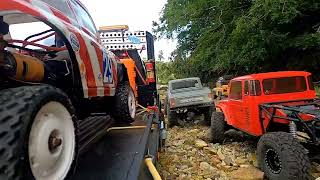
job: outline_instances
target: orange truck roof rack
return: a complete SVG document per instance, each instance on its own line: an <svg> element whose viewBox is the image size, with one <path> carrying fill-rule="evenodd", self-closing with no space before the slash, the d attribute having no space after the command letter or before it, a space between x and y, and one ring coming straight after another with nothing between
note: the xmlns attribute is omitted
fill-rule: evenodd
<svg viewBox="0 0 320 180"><path fill-rule="evenodd" d="M99 28L101 42L107 49L112 51L117 50L141 50L139 51L147 50L147 32L145 31L128 31L129 27L126 25L116 25L114 26L103 26Z"/></svg>
<svg viewBox="0 0 320 180"><path fill-rule="evenodd" d="M99 29L99 33L102 45L107 49L111 51L124 51L137 50L142 60L145 60L154 59L154 38L152 34L147 31L140 31L142 30L134 31L129 31L129 26L127 25L115 25L113 26L101 26Z"/></svg>
<svg viewBox="0 0 320 180"><path fill-rule="evenodd" d="M127 25L114 25L112 26L103 26L99 27L99 30L102 31L127 31L129 30L129 26Z"/></svg>

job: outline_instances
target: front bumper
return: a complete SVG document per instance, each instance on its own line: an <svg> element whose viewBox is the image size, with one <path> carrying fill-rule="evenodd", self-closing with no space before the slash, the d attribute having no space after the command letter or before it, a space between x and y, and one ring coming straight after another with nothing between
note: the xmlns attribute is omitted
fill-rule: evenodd
<svg viewBox="0 0 320 180"><path fill-rule="evenodd" d="M171 111L177 111L184 110L193 109L204 108L213 106L213 107L215 106L214 102L209 102L211 103L205 103L194 105L182 106L178 107L170 108Z"/></svg>

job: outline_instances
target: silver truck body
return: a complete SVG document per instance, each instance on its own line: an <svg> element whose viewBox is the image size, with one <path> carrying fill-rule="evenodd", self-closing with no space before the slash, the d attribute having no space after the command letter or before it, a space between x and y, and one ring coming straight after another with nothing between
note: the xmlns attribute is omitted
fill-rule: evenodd
<svg viewBox="0 0 320 180"><path fill-rule="evenodd" d="M212 106L213 102L210 89L207 87L203 87L201 83L200 78L194 77L195 78L190 78L173 80L169 82L168 95L168 99L170 107L171 110L178 109L188 109L188 107L201 107Z"/></svg>

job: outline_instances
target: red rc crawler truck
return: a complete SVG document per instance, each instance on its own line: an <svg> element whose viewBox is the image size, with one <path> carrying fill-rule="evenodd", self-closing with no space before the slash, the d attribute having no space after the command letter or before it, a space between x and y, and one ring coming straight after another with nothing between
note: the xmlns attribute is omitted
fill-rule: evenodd
<svg viewBox="0 0 320 180"><path fill-rule="evenodd" d="M266 176L271 180L278 179L308 179L310 164L308 152L303 145L313 146L317 147L320 143L320 101L316 99L316 94L311 79L311 74L307 72L291 71L286 72L278 72L255 74L239 77L230 81L230 95L226 100L222 100L215 106L222 112L213 112L211 123L211 137L214 142L222 142L224 139L224 133L228 128L233 127L254 136L261 136L258 143L257 154L259 167L264 171Z"/></svg>

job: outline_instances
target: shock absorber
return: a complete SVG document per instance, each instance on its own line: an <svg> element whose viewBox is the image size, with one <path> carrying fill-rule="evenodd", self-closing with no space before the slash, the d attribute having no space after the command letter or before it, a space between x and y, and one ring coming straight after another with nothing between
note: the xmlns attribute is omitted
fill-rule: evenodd
<svg viewBox="0 0 320 180"><path fill-rule="evenodd" d="M290 132L294 138L297 138L297 127L294 121L291 121L289 125Z"/></svg>

